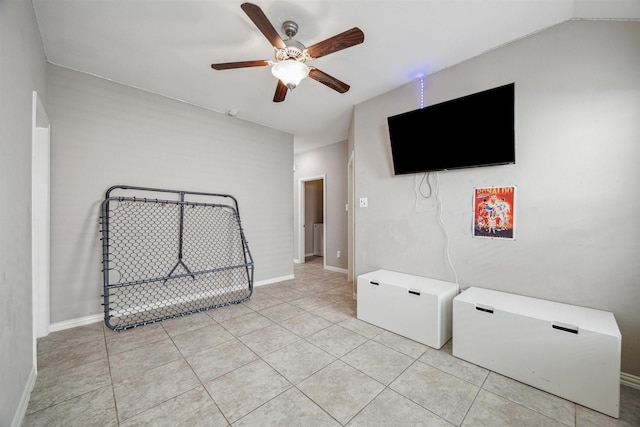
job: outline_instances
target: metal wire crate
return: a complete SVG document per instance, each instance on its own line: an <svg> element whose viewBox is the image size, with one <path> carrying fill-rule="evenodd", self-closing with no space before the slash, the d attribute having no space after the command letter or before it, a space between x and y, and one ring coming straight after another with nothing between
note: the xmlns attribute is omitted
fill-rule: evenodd
<svg viewBox="0 0 640 427"><path fill-rule="evenodd" d="M241 302L249 299L253 291L253 261L242 228L236 199L230 195L126 186L113 186L107 190L101 211L101 224L104 320L107 326L114 330L120 330ZM153 198L160 193L172 195L175 199Z"/></svg>

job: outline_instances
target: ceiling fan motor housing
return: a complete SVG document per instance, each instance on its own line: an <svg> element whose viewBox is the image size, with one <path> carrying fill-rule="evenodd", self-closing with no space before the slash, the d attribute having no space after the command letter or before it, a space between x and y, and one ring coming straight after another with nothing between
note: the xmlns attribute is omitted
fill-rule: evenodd
<svg viewBox="0 0 640 427"><path fill-rule="evenodd" d="M275 49L275 57L277 61L282 61L290 59L298 61L303 63L311 57L308 55L306 47L299 42L293 39L289 39L284 41L286 47L279 49Z"/></svg>
<svg viewBox="0 0 640 427"><path fill-rule="evenodd" d="M282 32L287 35L288 39L283 41L285 45L285 48L275 49L275 57L277 61L294 60L305 63L307 59L310 59L305 46L294 38L298 31L298 25L292 21L285 21L282 25Z"/></svg>

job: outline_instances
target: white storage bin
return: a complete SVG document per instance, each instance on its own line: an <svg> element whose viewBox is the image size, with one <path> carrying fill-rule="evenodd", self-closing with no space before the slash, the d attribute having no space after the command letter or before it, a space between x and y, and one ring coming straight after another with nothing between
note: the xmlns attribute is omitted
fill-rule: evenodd
<svg viewBox="0 0 640 427"><path fill-rule="evenodd" d="M358 276L357 283L357 318L413 340L437 349L441 348L452 336L452 302L457 293L457 285L454 283L385 270L379 270Z"/></svg>
<svg viewBox="0 0 640 427"><path fill-rule="evenodd" d="M455 356L545 391L616 418L619 414L621 347L621 335L613 314L609 312L480 288L470 287L455 298L453 304L453 334L452 351Z"/></svg>

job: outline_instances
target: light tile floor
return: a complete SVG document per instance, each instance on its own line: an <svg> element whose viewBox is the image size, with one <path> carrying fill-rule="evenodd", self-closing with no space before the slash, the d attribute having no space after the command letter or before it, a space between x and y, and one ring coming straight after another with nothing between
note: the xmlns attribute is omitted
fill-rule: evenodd
<svg viewBox="0 0 640 427"><path fill-rule="evenodd" d="M321 257L295 267L295 280L257 287L250 301L116 333L99 323L52 333L38 342L39 372L23 426L394 426L640 426L640 390L622 385L620 419L615 419L476 366L451 355L451 340L439 351L358 320L351 285L344 274L323 269Z"/></svg>

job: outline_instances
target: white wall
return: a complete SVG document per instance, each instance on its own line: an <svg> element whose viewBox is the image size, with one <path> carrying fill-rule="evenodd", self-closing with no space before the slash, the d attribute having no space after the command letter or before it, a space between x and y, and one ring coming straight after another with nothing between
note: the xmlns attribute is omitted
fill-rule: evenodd
<svg viewBox="0 0 640 427"><path fill-rule="evenodd" d="M294 199L293 204L294 210L294 259L297 259L298 247L299 212L298 211L299 183L301 179L326 175L325 189L326 193L326 200L324 224L326 237L325 244L325 257L324 261L327 267L333 267L340 270L347 270L347 212L344 207L347 202L347 141L343 141L317 149L301 153L295 156L295 172L293 178ZM337 251L341 251L341 257L337 259ZM313 252L307 248L306 253Z"/></svg>
<svg viewBox="0 0 640 427"><path fill-rule="evenodd" d="M637 164L640 159L640 22L620 21L569 21L489 52L455 66L426 77L425 104L428 105L515 81L516 164L430 174L432 185L439 184L439 198L416 199L414 187L416 176L393 176L386 117L419 107L419 84L415 82L356 106L353 136L355 153L356 198L369 197L369 208L356 208L356 274L382 268L458 282L462 288L477 286L612 311L622 332L622 371L640 376L640 240L640 190L640 169ZM471 238L473 187L517 185L516 241ZM416 135L416 143L425 144L425 155L438 155L428 144L428 128L423 135ZM448 264L447 248L454 268ZM439 224L439 207L444 227Z"/></svg>
<svg viewBox="0 0 640 427"><path fill-rule="evenodd" d="M47 71L49 95L48 114L52 123L51 164L52 175L51 188L52 221L51 230L51 317L53 323L71 320L101 313L102 280L99 211L106 190L113 185L123 185L230 194L238 200L240 217L255 265L254 283L293 277L293 265L291 257L293 233L291 174L293 159L293 136L234 118L49 64Z"/></svg>
<svg viewBox="0 0 640 427"><path fill-rule="evenodd" d="M35 378L33 362L33 346L31 262L31 160L32 93L35 89L42 100L46 103L45 72L45 57L31 2L27 1L0 1L0 198L2 205L0 212L0 288L2 292L0 305L0 426L9 426L20 421L28 402L28 394Z"/></svg>

